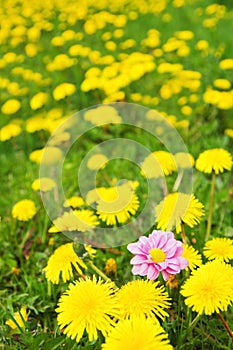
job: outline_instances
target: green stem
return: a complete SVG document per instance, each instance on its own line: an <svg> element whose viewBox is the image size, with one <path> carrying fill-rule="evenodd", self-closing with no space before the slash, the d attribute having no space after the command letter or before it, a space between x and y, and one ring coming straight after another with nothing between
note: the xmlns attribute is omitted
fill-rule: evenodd
<svg viewBox="0 0 233 350"><path fill-rule="evenodd" d="M185 232L185 230L183 222L181 222L181 234L182 240L184 244L187 243L187 238Z"/></svg>
<svg viewBox="0 0 233 350"><path fill-rule="evenodd" d="M97 265L94 265L92 261L88 261L90 262L86 263L90 266L93 271L94 271L101 277L106 281L108 281L106 282L110 281L112 280L108 278L100 269L95 266Z"/></svg>
<svg viewBox="0 0 233 350"><path fill-rule="evenodd" d="M218 315L223 325L231 338L233 341L233 333L230 328L228 324L220 312L219 311Z"/></svg>
<svg viewBox="0 0 233 350"><path fill-rule="evenodd" d="M210 192L209 209L207 224L207 228L205 240L208 241L210 235L212 223L212 219L213 207L214 199L215 187L216 175L213 171L212 175L211 188Z"/></svg>
<svg viewBox="0 0 233 350"><path fill-rule="evenodd" d="M184 335L184 337L182 337L182 343L183 345L188 335L193 329L196 325L196 324L198 321L201 315L199 314L197 314L197 315L190 324Z"/></svg>

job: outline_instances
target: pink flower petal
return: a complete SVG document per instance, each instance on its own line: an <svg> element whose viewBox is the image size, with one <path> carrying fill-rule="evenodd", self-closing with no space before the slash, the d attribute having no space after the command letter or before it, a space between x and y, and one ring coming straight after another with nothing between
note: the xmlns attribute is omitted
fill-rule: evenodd
<svg viewBox="0 0 233 350"><path fill-rule="evenodd" d="M141 264L146 262L147 258L145 255L137 255L131 259L130 263L133 264Z"/></svg>
<svg viewBox="0 0 233 350"><path fill-rule="evenodd" d="M153 280L154 280L159 276L159 272L156 268L154 264L154 266L152 265L150 265L148 269L148 271L147 275L148 279Z"/></svg>

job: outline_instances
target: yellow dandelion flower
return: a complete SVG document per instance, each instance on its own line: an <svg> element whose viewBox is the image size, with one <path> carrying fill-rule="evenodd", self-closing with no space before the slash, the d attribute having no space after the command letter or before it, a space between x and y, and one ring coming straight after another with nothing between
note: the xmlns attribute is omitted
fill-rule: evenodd
<svg viewBox="0 0 233 350"><path fill-rule="evenodd" d="M225 129L224 133L230 137L233 138L233 129L227 128L229 129Z"/></svg>
<svg viewBox="0 0 233 350"><path fill-rule="evenodd" d="M192 31L186 30L182 30L184 31L179 31L175 32L175 35L178 39L183 40L190 40L194 37L194 33Z"/></svg>
<svg viewBox="0 0 233 350"><path fill-rule="evenodd" d="M76 231L85 232L94 228L99 224L98 218L97 217L92 210L84 209L80 210L76 210L68 212L65 212L62 216L58 218L53 221L54 226L52 230L49 230L49 232L55 232L72 231Z"/></svg>
<svg viewBox="0 0 233 350"><path fill-rule="evenodd" d="M189 153L181 152L177 152L179 153L174 154L174 156L173 156L177 167L182 169L187 168L192 168L194 164L194 160L193 156Z"/></svg>
<svg viewBox="0 0 233 350"><path fill-rule="evenodd" d="M22 133L22 128L17 124L12 122L4 126L0 129L0 141L4 142Z"/></svg>
<svg viewBox="0 0 233 350"><path fill-rule="evenodd" d="M117 270L117 264L115 259L111 258L109 258L106 262L104 269L105 274L108 275L115 274Z"/></svg>
<svg viewBox="0 0 233 350"><path fill-rule="evenodd" d="M101 154L95 154L88 159L87 166L89 169L94 170L103 169L108 161L108 159L105 155Z"/></svg>
<svg viewBox="0 0 233 350"><path fill-rule="evenodd" d="M228 262L233 259L233 240L229 238L215 238L207 242L206 243L204 249L204 255L210 260L216 259L216 260Z"/></svg>
<svg viewBox="0 0 233 350"><path fill-rule="evenodd" d="M193 248L194 247L187 245L189 244L183 244L184 251L183 251L182 255L188 262L188 267L185 269L189 268L191 271L193 270L197 267L199 267L202 263L202 258L198 251Z"/></svg>
<svg viewBox="0 0 233 350"><path fill-rule="evenodd" d="M101 106L96 108L90 109L86 112L85 112L84 116L85 120L89 121L93 124L97 125L113 123L121 123L122 119L118 114L118 111L114 108L110 106L106 105L107 106Z"/></svg>
<svg viewBox="0 0 233 350"><path fill-rule="evenodd" d="M60 276L61 275L63 281L65 282L71 279L73 276L72 265L78 273L82 276L82 272L81 268L85 269L87 268L85 264L78 256L75 252L73 247L73 243L67 243L57 248L54 252L50 257L48 261L47 265L43 270L48 281L50 281L55 284L58 284Z"/></svg>
<svg viewBox="0 0 233 350"><path fill-rule="evenodd" d="M34 133L34 132L46 129L46 127L47 119L42 116L44 115L40 114L26 120L26 131L29 133Z"/></svg>
<svg viewBox="0 0 233 350"><path fill-rule="evenodd" d="M176 275L173 275L171 274L166 282L166 284L169 288L170 289L174 289L178 288L179 284L178 280L177 279Z"/></svg>
<svg viewBox="0 0 233 350"><path fill-rule="evenodd" d="M70 207L70 206L74 208L77 208L82 206L86 204L85 203L82 197L78 196L73 196L69 198L68 198L63 205L65 207Z"/></svg>
<svg viewBox="0 0 233 350"><path fill-rule="evenodd" d="M130 184L128 183L123 184L123 185L103 190L103 197L97 201L97 213L102 221L106 222L107 225L114 225L118 222L119 223L124 223L129 220L131 215L135 215L139 207L139 203L138 196L134 192Z"/></svg>
<svg viewBox="0 0 233 350"><path fill-rule="evenodd" d="M32 200L24 199L25 200L21 200L14 205L12 209L12 214L13 218L14 218L21 221L27 221L33 218L36 213L36 208L35 204Z"/></svg>
<svg viewBox="0 0 233 350"><path fill-rule="evenodd" d="M41 178L35 179L31 186L34 191L39 191L46 192L52 190L56 185L56 184L53 179L45 177Z"/></svg>
<svg viewBox="0 0 233 350"><path fill-rule="evenodd" d="M168 231L175 227L177 233L181 232L181 224L182 222L186 224L190 227L193 227L199 223L201 218L204 214L203 205L193 194L191 195L183 193L176 192L168 195L155 207L155 213L156 217L157 227L163 230Z"/></svg>
<svg viewBox="0 0 233 350"><path fill-rule="evenodd" d="M20 312L16 312L13 314L13 318L16 322L15 323L12 319L8 319L5 323L6 325L10 326L11 329L16 330L18 327L25 328L25 323L27 322L30 311L28 313L25 306L23 306L22 308L21 306Z"/></svg>
<svg viewBox="0 0 233 350"><path fill-rule="evenodd" d="M68 83L63 83L57 86L56 87L53 92L53 96L55 100L60 100L66 98L68 96L73 95L76 90L76 86L74 84Z"/></svg>
<svg viewBox="0 0 233 350"><path fill-rule="evenodd" d="M176 165L172 155L168 152L164 151L156 151L151 154L147 157L145 159L141 165L142 173L142 174L148 178L155 178L162 177L165 175L169 175L174 171L176 170Z"/></svg>
<svg viewBox="0 0 233 350"><path fill-rule="evenodd" d="M229 69L233 69L233 59L231 58L229 59L225 59L221 61L220 61L219 65L220 69L225 69L225 70Z"/></svg>
<svg viewBox="0 0 233 350"><path fill-rule="evenodd" d="M231 154L227 151L221 148L217 148L213 149L210 149L205 151L201 153L196 161L196 168L200 171L206 173L211 173L213 172L217 174L218 174L225 171L223 170L231 170L231 169L233 162Z"/></svg>
<svg viewBox="0 0 233 350"><path fill-rule="evenodd" d="M119 304L123 310L123 317L129 318L128 317L140 316L153 317L151 318L158 317L164 319L168 314L165 309L167 309L170 305L170 300L167 293L164 288L164 286L160 286L159 282L155 282L151 280L134 280L136 281L129 282L123 286L121 288L117 293L119 300Z"/></svg>
<svg viewBox="0 0 233 350"><path fill-rule="evenodd" d="M40 108L47 102L48 98L48 94L43 92L40 92L36 94L31 98L30 102L30 106L32 110L36 110Z"/></svg>
<svg viewBox="0 0 233 350"><path fill-rule="evenodd" d="M7 101L2 105L2 106L1 110L3 114L9 115L14 114L21 108L21 104L20 101L19 101L15 99L11 99Z"/></svg>
<svg viewBox="0 0 233 350"><path fill-rule="evenodd" d="M63 156L62 150L57 147L51 146L49 146L44 148L36 150L30 153L29 158L31 161L40 164L52 164L57 162L61 160Z"/></svg>
<svg viewBox="0 0 233 350"><path fill-rule="evenodd" d="M215 79L213 83L214 83L214 86L220 89L227 90L231 87L231 82L229 80L225 79Z"/></svg>
<svg viewBox="0 0 233 350"><path fill-rule="evenodd" d="M127 319L119 321L113 330L102 345L102 350L133 350L137 349L144 350L172 350L173 348L169 343L168 336L163 329L158 323L154 322L151 318L147 319L144 317L136 317L132 319Z"/></svg>
<svg viewBox="0 0 233 350"><path fill-rule="evenodd" d="M72 339L74 339L78 342L82 338L85 328L90 341L96 340L98 336L97 332L99 329L105 337L111 330L114 323L112 317L119 317L119 309L117 303L117 299L114 294L115 286L113 282L104 282L99 279L98 282L94 275L92 280L88 278L85 280L79 280L69 285L69 289L61 296L56 311L58 314L57 319L60 327L66 335Z"/></svg>
<svg viewBox="0 0 233 350"><path fill-rule="evenodd" d="M193 310L200 314L212 315L215 312L226 311L228 306L233 303L233 270L232 266L222 262L213 260L215 261L206 263L205 265L201 265L198 269L193 271L191 275L182 287L181 293L185 298L185 304Z"/></svg>

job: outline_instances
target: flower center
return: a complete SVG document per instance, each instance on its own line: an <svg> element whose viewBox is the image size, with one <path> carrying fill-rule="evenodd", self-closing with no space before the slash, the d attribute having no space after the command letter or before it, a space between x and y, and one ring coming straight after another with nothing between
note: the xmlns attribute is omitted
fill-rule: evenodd
<svg viewBox="0 0 233 350"><path fill-rule="evenodd" d="M166 255L163 250L162 250L159 248L152 248L154 249L150 249L149 252L150 255L152 260L156 263L160 263L165 261L166 259Z"/></svg>

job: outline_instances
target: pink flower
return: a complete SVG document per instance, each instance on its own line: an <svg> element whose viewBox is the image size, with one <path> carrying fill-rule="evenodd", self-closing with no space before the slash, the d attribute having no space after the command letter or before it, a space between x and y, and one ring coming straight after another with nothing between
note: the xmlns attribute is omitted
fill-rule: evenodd
<svg viewBox="0 0 233 350"><path fill-rule="evenodd" d="M135 275L147 276L149 280L154 280L158 277L160 272L161 272L165 281L167 281L170 275L180 273L180 271L188 266L188 262L182 255L183 251L182 242L175 239L173 232L166 232L158 230L154 230L149 236L150 237L142 236L139 238L138 242L128 244L127 249L135 255L130 262L133 265L132 272Z"/></svg>

